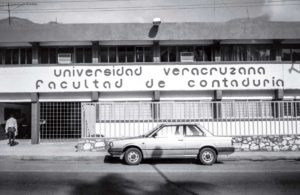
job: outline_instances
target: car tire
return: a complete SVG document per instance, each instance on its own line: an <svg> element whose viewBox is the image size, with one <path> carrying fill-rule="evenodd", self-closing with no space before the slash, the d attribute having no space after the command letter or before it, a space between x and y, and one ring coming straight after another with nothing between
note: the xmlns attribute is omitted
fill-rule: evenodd
<svg viewBox="0 0 300 195"><path fill-rule="evenodd" d="M124 159L126 163L126 164L131 165L136 165L140 164L140 163L142 159L142 154L140 150L136 148L130 148L126 150L124 155Z"/></svg>
<svg viewBox="0 0 300 195"><path fill-rule="evenodd" d="M212 165L216 162L217 158L217 155L214 149L210 148L203 148L200 152L198 157L201 163L201 164L206 165Z"/></svg>

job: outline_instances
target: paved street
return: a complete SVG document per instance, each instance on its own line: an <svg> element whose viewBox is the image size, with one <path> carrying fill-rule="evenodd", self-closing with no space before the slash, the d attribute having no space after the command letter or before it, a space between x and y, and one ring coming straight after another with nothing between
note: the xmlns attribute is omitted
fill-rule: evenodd
<svg viewBox="0 0 300 195"><path fill-rule="evenodd" d="M129 166L122 164L117 160L95 161L52 161L46 160L40 161L4 159L0 159L0 194L151 194L181 194L279 194L299 194L300 190L300 161L290 161L286 160L274 161L227 161L221 162L212 166L205 166L199 165L193 161L176 160L174 164L172 160L162 161L147 161L139 166Z"/></svg>

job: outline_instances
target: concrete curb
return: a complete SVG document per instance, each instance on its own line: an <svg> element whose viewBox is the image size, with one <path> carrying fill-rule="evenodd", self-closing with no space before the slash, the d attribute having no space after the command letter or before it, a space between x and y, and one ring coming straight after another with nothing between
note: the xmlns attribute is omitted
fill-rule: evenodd
<svg viewBox="0 0 300 195"><path fill-rule="evenodd" d="M286 160L291 160L300 161L300 156L266 156L259 156L245 157L245 156L223 157L220 156L218 159L220 161L269 161Z"/></svg>
<svg viewBox="0 0 300 195"><path fill-rule="evenodd" d="M7 155L2 155L0 158L0 159L15 160L30 160L45 161L49 160L56 161L95 161L95 160L99 161L103 161L105 158L105 156L41 156L37 155L25 156Z"/></svg>

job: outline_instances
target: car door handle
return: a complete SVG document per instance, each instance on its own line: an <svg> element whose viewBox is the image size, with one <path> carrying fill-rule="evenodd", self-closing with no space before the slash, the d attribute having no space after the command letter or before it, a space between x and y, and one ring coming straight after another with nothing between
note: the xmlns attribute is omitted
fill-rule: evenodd
<svg viewBox="0 0 300 195"><path fill-rule="evenodd" d="M178 141L183 141L183 139L178 139Z"/></svg>

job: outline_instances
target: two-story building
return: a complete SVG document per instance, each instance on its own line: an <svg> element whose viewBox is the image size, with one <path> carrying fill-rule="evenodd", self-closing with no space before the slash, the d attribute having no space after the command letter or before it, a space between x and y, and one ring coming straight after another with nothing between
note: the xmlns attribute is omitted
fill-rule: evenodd
<svg viewBox="0 0 300 195"><path fill-rule="evenodd" d="M298 119L300 115L300 73L300 22L272 22L255 19L241 19L222 23L128 23L94 24L37 24L29 22L14 24L0 23L0 123L4 124L9 114L14 113L23 128L22 137L32 139L32 143L39 143L40 139L76 139L84 137L136 135L140 132L131 126L141 123L156 123L164 121L172 121L211 122L211 124L224 125L218 122L230 121L225 133L219 132L224 130L214 128L213 132L218 135L235 134L257 135L262 134L299 134ZM297 123L287 123L274 128L271 123L276 126L276 121L286 121ZM254 123L249 124L249 121L264 121L266 124Z"/></svg>

